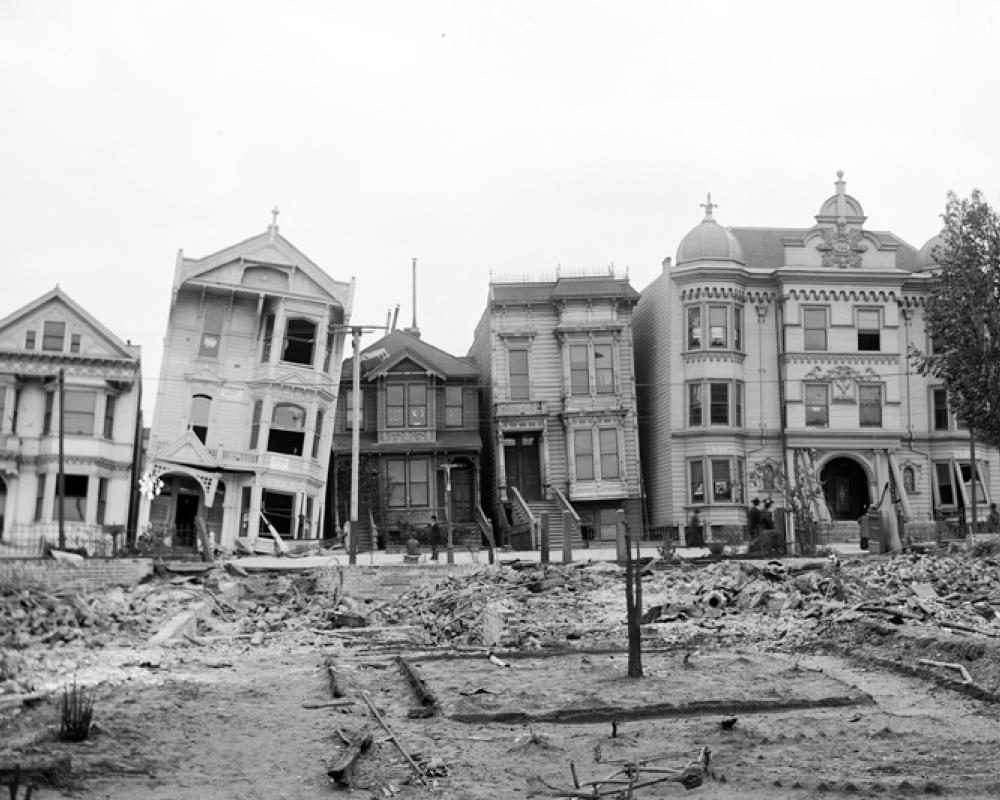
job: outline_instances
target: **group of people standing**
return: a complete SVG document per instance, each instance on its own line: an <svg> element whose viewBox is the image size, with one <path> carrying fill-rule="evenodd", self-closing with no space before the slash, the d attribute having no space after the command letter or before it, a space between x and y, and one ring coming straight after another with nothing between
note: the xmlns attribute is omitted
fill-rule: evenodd
<svg viewBox="0 0 1000 800"><path fill-rule="evenodd" d="M769 530L774 528L774 519L772 509L772 500L768 499L763 503L763 508L761 508L761 502L759 498L754 498L748 512L748 518L749 536L751 541L755 538L764 530Z"/></svg>

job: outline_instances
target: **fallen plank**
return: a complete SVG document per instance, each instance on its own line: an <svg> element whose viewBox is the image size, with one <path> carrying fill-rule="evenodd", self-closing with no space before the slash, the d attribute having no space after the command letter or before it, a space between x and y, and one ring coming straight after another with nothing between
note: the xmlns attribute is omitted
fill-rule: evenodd
<svg viewBox="0 0 1000 800"><path fill-rule="evenodd" d="M327 775L338 784L351 786L351 773L358 757L369 749L373 742L373 735L367 728L346 735L341 731L337 731L346 747L343 751L337 754L327 765Z"/></svg>
<svg viewBox="0 0 1000 800"><path fill-rule="evenodd" d="M17 694L0 696L0 709L15 707L40 701L47 696L43 693L25 693L21 694Z"/></svg>
<svg viewBox="0 0 1000 800"><path fill-rule="evenodd" d="M20 781L22 785L32 785L61 786L67 784L72 773L70 756L51 757L43 756L1 756L0 761L0 785L10 785L14 783L15 770L18 771Z"/></svg>
<svg viewBox="0 0 1000 800"><path fill-rule="evenodd" d="M422 706L432 711L437 711L439 707L438 700L425 681L419 674L414 666L406 659L402 656L397 656L396 660L401 670L413 688Z"/></svg>
<svg viewBox="0 0 1000 800"><path fill-rule="evenodd" d="M302 708L309 709L333 708L350 706L355 704L355 701L347 698L340 698L331 701L315 702L306 702L302 704Z"/></svg>
<svg viewBox="0 0 1000 800"><path fill-rule="evenodd" d="M918 663L926 665L935 666L952 669L959 671L962 675L964 683L969 684L973 683L971 676L963 665L955 663L944 662L927 659L920 659Z"/></svg>

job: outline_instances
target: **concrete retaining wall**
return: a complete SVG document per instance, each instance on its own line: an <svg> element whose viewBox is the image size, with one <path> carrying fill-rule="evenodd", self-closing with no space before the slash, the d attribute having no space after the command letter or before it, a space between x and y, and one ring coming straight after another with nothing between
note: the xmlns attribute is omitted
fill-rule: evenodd
<svg viewBox="0 0 1000 800"><path fill-rule="evenodd" d="M472 564L463 564L426 566L419 565L386 565L364 567L360 566L327 569L325 577L318 579L317 588L326 591L334 590L333 581L343 581L342 591L346 594L361 600L390 599L421 585L435 585L450 576L472 574L482 569L484 565Z"/></svg>
<svg viewBox="0 0 1000 800"><path fill-rule="evenodd" d="M0 586L37 586L49 590L69 585L78 586L87 589L97 589L112 586L133 587L153 573L153 560L140 558L90 558L78 565L57 562L49 559L0 560Z"/></svg>

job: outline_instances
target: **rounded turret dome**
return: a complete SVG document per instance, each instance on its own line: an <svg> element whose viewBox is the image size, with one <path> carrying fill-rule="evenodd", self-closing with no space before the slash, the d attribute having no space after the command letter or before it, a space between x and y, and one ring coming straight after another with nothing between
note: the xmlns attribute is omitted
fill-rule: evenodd
<svg viewBox="0 0 1000 800"><path fill-rule="evenodd" d="M935 257L935 249L942 250L947 246L944 239L941 234L936 234L925 243L918 252L914 262L914 272L921 272L937 268L939 264Z"/></svg>
<svg viewBox="0 0 1000 800"><path fill-rule="evenodd" d="M841 169L837 174L837 180L835 184L835 193L823 202L816 217L817 221L837 221L842 217L846 220L857 223L862 222L866 219L861 205L858 200L846 194L846 182L843 178L844 173Z"/></svg>
<svg viewBox="0 0 1000 800"><path fill-rule="evenodd" d="M710 193L706 204L702 204L706 211L706 215L702 222L688 233L681 242L677 252L677 264L703 260L730 261L745 264L742 248L738 240L731 232L719 225L712 215L712 209L716 206L711 201Z"/></svg>

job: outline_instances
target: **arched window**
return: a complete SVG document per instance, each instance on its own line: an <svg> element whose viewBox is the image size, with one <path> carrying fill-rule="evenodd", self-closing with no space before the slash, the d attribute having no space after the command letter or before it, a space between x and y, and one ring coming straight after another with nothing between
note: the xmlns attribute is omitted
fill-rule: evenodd
<svg viewBox="0 0 1000 800"><path fill-rule="evenodd" d="M312 365L316 334L316 324L306 319L297 318L288 320L286 324L286 333L282 353L282 361L299 364Z"/></svg>
<svg viewBox="0 0 1000 800"><path fill-rule="evenodd" d="M915 470L909 466L905 466L902 471L902 477L904 486L904 490L908 493L913 493L916 491L915 486Z"/></svg>
<svg viewBox="0 0 1000 800"><path fill-rule="evenodd" d="M196 394L192 398L190 417L190 428L201 442L205 445L207 438L207 434L212 397L202 394Z"/></svg>
<svg viewBox="0 0 1000 800"><path fill-rule="evenodd" d="M279 403L274 406L268 440L267 451L292 455L303 455L304 433L306 414L304 409L297 405L286 403Z"/></svg>

